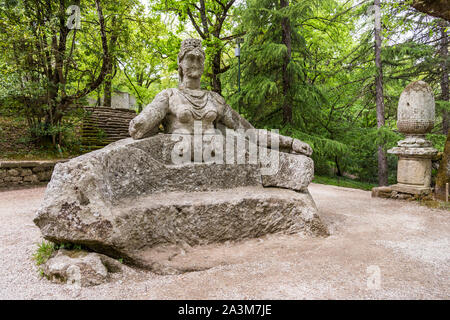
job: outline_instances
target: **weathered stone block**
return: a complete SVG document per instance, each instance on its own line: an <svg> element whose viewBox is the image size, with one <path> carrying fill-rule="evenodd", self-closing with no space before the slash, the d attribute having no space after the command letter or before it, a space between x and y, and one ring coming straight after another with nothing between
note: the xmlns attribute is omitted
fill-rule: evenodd
<svg viewBox="0 0 450 320"><path fill-rule="evenodd" d="M327 236L327 230L318 216L314 202L309 194L274 188L246 187L211 192L172 192L125 200L119 205L112 207L107 206L99 207L93 206L88 197L74 202L65 202L60 206L49 207L46 211L41 211L35 221L46 239L57 242L68 241L86 245L99 252L123 258L139 266L164 273L164 266L174 247L202 245L259 237L271 233L282 232L290 234L300 232L316 236Z"/></svg>
<svg viewBox="0 0 450 320"><path fill-rule="evenodd" d="M13 177L21 175L20 174L20 172L18 170L14 169L9 169L11 170L7 170L9 171L7 172L9 176L13 176Z"/></svg>
<svg viewBox="0 0 450 320"><path fill-rule="evenodd" d="M31 176L32 174L32 170L30 169L21 169L20 171L20 175L23 177L27 176Z"/></svg>
<svg viewBox="0 0 450 320"><path fill-rule="evenodd" d="M399 156L397 178L398 184L391 187L393 191L393 198L409 198L416 195L428 194L432 191L430 187L431 183L432 160L439 152L433 148L431 142L427 140L425 134L430 132L434 125L435 117L435 102L432 88L423 81L416 81L407 86L401 95L399 100L397 125L400 132L406 134L406 138L398 143L398 147L392 148L387 152Z"/></svg>
<svg viewBox="0 0 450 320"><path fill-rule="evenodd" d="M28 175L23 178L23 181L28 183L31 184L35 184L39 182L39 180L37 176L35 175Z"/></svg>
<svg viewBox="0 0 450 320"><path fill-rule="evenodd" d="M297 154L279 153L279 166L275 175L262 175L262 184L266 187L278 187L300 191L306 191L308 186L314 178L314 163L312 159L303 155Z"/></svg>
<svg viewBox="0 0 450 320"><path fill-rule="evenodd" d="M309 157L310 156L311 156L313 152L312 148L308 144L297 139L293 139L292 149L295 153L302 154L303 154Z"/></svg>
<svg viewBox="0 0 450 320"><path fill-rule="evenodd" d="M410 185L398 183L398 184L393 185L391 186L392 190L402 193L421 196L419 195L427 195L431 193L431 188L417 185Z"/></svg>
<svg viewBox="0 0 450 320"><path fill-rule="evenodd" d="M426 83L422 81L416 81L407 86L400 96L398 108L398 119L397 124L398 128L402 133L411 134L422 134L430 132L434 125L435 117L435 101L432 88Z"/></svg>
<svg viewBox="0 0 450 320"><path fill-rule="evenodd" d="M57 242L71 242L85 245L96 251L117 257L122 257L141 266L159 270L165 263L156 252L165 251L166 246L198 245L250 238L278 232L291 233L302 232L317 236L327 235L326 228L319 218L316 207L306 188L312 177L312 160L302 155L280 153L280 170L290 170L284 178L289 179L286 185L280 172L276 182L279 188L263 188L260 164L228 164L198 163L170 164L168 160L174 145L171 135L158 135L142 140L125 139L98 150L56 166L42 205L34 221L40 228L45 238ZM305 192L297 192L283 188L301 189Z"/></svg>
<svg viewBox="0 0 450 320"><path fill-rule="evenodd" d="M383 187L377 187L372 189L372 193L371 195L372 197L387 198L391 198L392 194L393 191L391 187L385 186L381 186Z"/></svg>
<svg viewBox="0 0 450 320"><path fill-rule="evenodd" d="M8 176L4 178L4 181L7 182L19 182L23 180L24 179L20 176Z"/></svg>
<svg viewBox="0 0 450 320"><path fill-rule="evenodd" d="M398 170L397 177L398 183L404 184L417 185L429 187L431 183L431 165L432 167L431 159L416 159L406 158L400 157L398 164Z"/></svg>
<svg viewBox="0 0 450 320"><path fill-rule="evenodd" d="M38 180L42 182L50 181L52 173L52 171L41 171L39 172L38 172L36 176L37 176Z"/></svg>
<svg viewBox="0 0 450 320"><path fill-rule="evenodd" d="M43 171L47 168L45 168L42 166L37 166L32 168L33 173L38 173Z"/></svg>

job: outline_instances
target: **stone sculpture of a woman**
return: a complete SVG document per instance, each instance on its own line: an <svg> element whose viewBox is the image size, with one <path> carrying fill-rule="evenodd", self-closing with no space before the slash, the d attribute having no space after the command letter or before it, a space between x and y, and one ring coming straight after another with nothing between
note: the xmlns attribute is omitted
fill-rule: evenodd
<svg viewBox="0 0 450 320"><path fill-rule="evenodd" d="M200 89L200 82L204 69L205 54L201 46L201 41L197 39L188 39L183 41L178 55L179 77L179 87L163 90L155 98L130 124L130 135L135 139L141 139L158 133L160 124L164 125L164 133L194 133L194 121L201 121L203 133L216 129L227 128L236 130L241 129L245 130L254 129L252 125L226 104L224 98L215 92ZM312 152L311 148L307 144L295 139L278 135L280 148L289 152L304 154L310 156Z"/></svg>
<svg viewBox="0 0 450 320"><path fill-rule="evenodd" d="M327 235L326 227L321 221L308 187L313 178L314 166L309 145L298 140L257 129L228 106L219 94L200 89L200 79L203 71L205 55L198 40L184 40L178 57L180 82L179 87L162 91L130 124L130 138L117 141L100 150L94 151L56 166L43 203L34 220L45 238L54 242L81 244L93 250L163 274L170 274L197 269L196 259L186 258L189 265L177 265L176 257L180 251L198 246L243 240L281 232L291 234L301 232L315 236ZM199 136L217 142L225 136L223 150L236 152L236 159L223 161L196 160L197 151L209 150L208 143L195 147ZM175 163L171 156L178 151L179 142L193 138L194 152L194 161ZM268 147L256 140L257 144L241 138L256 130L259 138L264 133L271 143ZM238 149L245 160L242 164L237 157ZM237 139L228 150L230 136ZM251 161L255 148L258 155L257 161ZM203 130L200 135L196 134L199 122ZM276 151L272 142L277 140L280 149ZM269 175L265 172L268 166L274 169ZM165 133L158 133L162 124ZM208 129L214 131L213 135L207 134ZM238 148L238 140L245 143ZM266 157L269 153L275 157Z"/></svg>

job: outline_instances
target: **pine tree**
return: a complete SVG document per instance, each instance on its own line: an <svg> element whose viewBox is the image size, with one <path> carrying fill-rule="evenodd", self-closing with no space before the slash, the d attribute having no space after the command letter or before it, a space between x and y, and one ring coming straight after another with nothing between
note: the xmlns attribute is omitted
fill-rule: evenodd
<svg viewBox="0 0 450 320"><path fill-rule="evenodd" d="M381 47L382 43L381 34L381 11L380 0L374 0L375 16L375 62L377 71L376 80L375 78L376 86L376 94L377 116L377 125L378 129L382 128L385 124L385 114L383 82L383 70L381 58ZM383 145L378 145L378 181L380 186L388 185L388 174L387 170L388 168L386 152Z"/></svg>
<svg viewBox="0 0 450 320"><path fill-rule="evenodd" d="M265 126L271 124L284 128L288 131L293 128L300 129L305 128L302 117L302 113L306 112L306 108L311 109L321 99L319 90L306 82L306 60L309 59L307 46L301 30L301 21L313 17L314 9L318 2L313 0L296 1L280 0L248 0L247 5L242 15L242 29L246 34L242 52L243 75L242 80L242 90L236 102L244 105L247 114L255 124ZM307 105L305 100L309 100Z"/></svg>
<svg viewBox="0 0 450 320"><path fill-rule="evenodd" d="M440 21L439 26L441 39L440 44L441 71L441 79L440 83L441 89L441 100L448 103L450 98L449 89L449 56L448 47L450 43L449 40L450 38L447 30L449 26L447 21ZM444 108L443 113L443 122L442 126L443 134L447 136L449 129L449 114L447 108Z"/></svg>

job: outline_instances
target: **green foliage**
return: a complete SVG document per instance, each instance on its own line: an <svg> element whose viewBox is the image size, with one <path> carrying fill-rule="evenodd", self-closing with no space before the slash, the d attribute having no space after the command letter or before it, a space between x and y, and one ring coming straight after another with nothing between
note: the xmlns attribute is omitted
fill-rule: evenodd
<svg viewBox="0 0 450 320"><path fill-rule="evenodd" d="M403 137L395 132L398 100L402 91L410 82L421 79L430 83L435 89L438 97L438 85L442 72L439 68L441 61L436 53L439 48L437 33L426 33L429 29L437 30L435 19L420 16L405 5L399 5L393 2L383 2L383 33L384 39L382 56L384 68L384 84L386 126L377 130L375 95L375 72L373 42L373 22L370 11L372 2L340 1L290 1L289 10L281 10L277 1L256 1L248 0L241 10L239 27L247 32L242 49L242 93L236 93L237 66L235 62L226 76L227 82L231 84L226 91L229 102L256 126L280 129L281 134L290 135L308 143L313 147L316 173L324 175L348 173L361 180L375 182L377 178L377 144L383 145L385 150L392 148ZM281 107L286 99L281 89L281 67L286 48L281 41L281 29L280 20L286 16L292 21L293 35L293 53L289 68L292 81L293 124L283 124ZM389 181L395 184L397 157L388 154ZM437 100L438 123L444 110L448 110L448 103ZM443 146L445 135L430 136L440 150ZM413 39L406 38L413 34ZM408 33L414 30L419 33Z"/></svg>
<svg viewBox="0 0 450 320"><path fill-rule="evenodd" d="M341 177L319 176L315 176L313 183L331 185L342 187L357 189L359 189L369 191L373 188L377 186L376 184L358 181L345 177Z"/></svg>
<svg viewBox="0 0 450 320"><path fill-rule="evenodd" d="M169 36L165 26L158 15L144 13L144 5L136 0L100 0L104 21L102 26L99 16L101 12L92 1L50 1L46 4L37 0L29 1L18 1L13 5L5 1L0 1L0 50L5 53L0 57L0 114L20 116L27 119L30 135L35 139L37 144L46 145L50 143L56 148L72 147L72 141L68 141L73 134L74 127L64 119L72 117L72 107L77 104L85 104L87 95L96 98L107 88L101 84L106 80L112 82L117 75L117 82L112 84L112 89L126 90L136 95L139 105L147 104L160 89L158 85L166 72L164 59L173 54L170 49L174 36ZM66 23L69 17L65 9L74 4L79 6L82 16L81 29L68 29Z"/></svg>
<svg viewBox="0 0 450 320"><path fill-rule="evenodd" d="M56 244L52 242L46 241L45 240L38 244L37 245L38 247L36 251L33 255L33 259L35 260L37 267L47 262L54 252L60 249L63 249L71 251L88 250L88 249L81 245L70 243L62 243Z"/></svg>
<svg viewBox="0 0 450 320"><path fill-rule="evenodd" d="M450 104L441 85L450 59L442 50L442 40L448 32L448 23L413 11L407 2L382 1L382 53L385 115L386 125L378 131L375 99L374 28L371 9L373 1L339 0L290 0L287 7L281 9L280 0L187 0L156 0L147 5L137 0L102 0L108 56L104 52L97 9L93 0L51 2L48 8L40 1L0 0L0 115L24 120L27 133L16 139L19 146L36 145L37 151L22 150L18 153L2 152L1 157L13 157L25 154L36 157L47 151L60 156L83 151L77 131L84 118L72 106L87 104L87 97L100 101L107 91L107 83L111 82L111 89L129 92L136 97L139 111L161 90L177 85L177 56L181 40L190 37L201 38L206 52L206 64L202 84L203 89L221 91L228 103L256 127L274 129L308 143L313 147L316 172L320 175L351 175L362 181L375 182L377 175L377 145L381 143L387 151L402 138L396 131L398 98L406 85L415 80L424 80L432 86L436 97L436 129L429 137L439 150L443 150L446 136L440 134L450 111ZM75 3L80 5L82 16L82 29L66 31L60 24L68 17L61 14L60 2L65 7ZM235 40L239 37L245 39L241 46L241 91L237 92L238 60L234 55ZM286 19L291 30L291 56L283 39L283 24ZM390 181L395 182L397 158L389 154L388 159ZM0 147L4 147L10 131L0 126ZM106 56L110 57L111 65L104 78L100 77ZM292 120L286 121L282 108L288 104L292 107ZM62 47L52 51L53 39ZM290 86L285 85L285 75ZM57 68L62 62L62 71Z"/></svg>
<svg viewBox="0 0 450 320"><path fill-rule="evenodd" d="M39 266L47 262L47 261L51 256L57 249L55 244L44 240L42 242L38 244L38 247L36 251L33 255L33 259L35 260L37 266Z"/></svg>
<svg viewBox="0 0 450 320"><path fill-rule="evenodd" d="M37 249L35 253L34 253L32 257L35 262L37 266L41 266L47 262L57 250L62 249L72 251L89 250L81 245L70 243L64 243L56 244L52 242L46 241L45 240L37 244ZM42 278L44 276L44 272L42 268L38 268L38 272Z"/></svg>
<svg viewBox="0 0 450 320"><path fill-rule="evenodd" d="M447 138L445 135L441 134L428 134L427 137L428 140L432 142L434 148L441 152L444 152L444 150Z"/></svg>
<svg viewBox="0 0 450 320"><path fill-rule="evenodd" d="M71 251L72 250L84 250L85 248L84 246L76 244L70 243L60 243L58 244L44 240L41 243L37 244L38 247L35 253L33 254L33 258L38 266L44 264L51 256L54 252L60 249L63 249Z"/></svg>
<svg viewBox="0 0 450 320"><path fill-rule="evenodd" d="M72 250L82 250L85 248L81 245L70 243L61 243L59 244L55 244L54 246L55 250L63 249L71 251Z"/></svg>

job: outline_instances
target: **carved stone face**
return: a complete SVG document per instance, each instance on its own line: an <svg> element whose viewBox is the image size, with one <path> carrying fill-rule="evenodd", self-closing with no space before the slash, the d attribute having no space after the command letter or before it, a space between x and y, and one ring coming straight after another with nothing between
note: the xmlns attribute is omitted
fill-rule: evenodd
<svg viewBox="0 0 450 320"><path fill-rule="evenodd" d="M201 51L196 49L190 51L185 54L180 64L181 70L182 68L183 77L186 77L196 79L200 78L202 76L204 69L204 57Z"/></svg>

